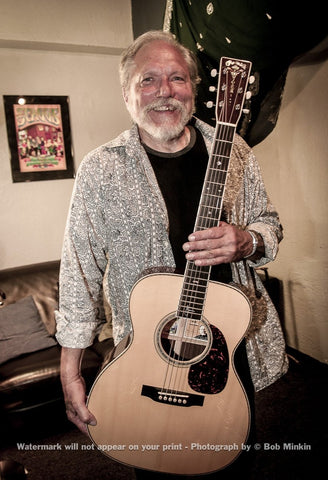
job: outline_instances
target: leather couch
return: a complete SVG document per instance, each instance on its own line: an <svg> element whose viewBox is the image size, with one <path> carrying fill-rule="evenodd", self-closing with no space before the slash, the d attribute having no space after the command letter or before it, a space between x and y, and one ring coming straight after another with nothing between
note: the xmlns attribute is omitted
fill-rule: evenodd
<svg viewBox="0 0 328 480"><path fill-rule="evenodd" d="M0 421L1 429L0 442L4 443L11 439L15 441L51 433L69 425L66 416L60 380L60 347L54 338L55 328L54 310L57 308L58 294L59 261L50 262L0 271L0 347L2 351L0 367ZM93 345L86 349L82 365L82 372L89 390L105 358L113 350L113 340L109 337L100 342L98 338ZM21 306L28 301L35 310L43 336L41 340L35 336L35 332L24 334L27 324L30 320ZM13 333L9 330L9 335L6 329L15 326ZM7 353L10 358L4 360L3 352ZM33 337L35 341L32 346L28 343ZM16 337L19 341L12 344Z"/></svg>

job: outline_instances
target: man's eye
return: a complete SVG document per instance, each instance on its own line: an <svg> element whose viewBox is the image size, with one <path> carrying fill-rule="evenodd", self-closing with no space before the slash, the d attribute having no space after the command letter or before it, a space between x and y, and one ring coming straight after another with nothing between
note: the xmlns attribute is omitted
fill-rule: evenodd
<svg viewBox="0 0 328 480"><path fill-rule="evenodd" d="M172 78L172 80L176 82L185 82L185 78L181 76L177 75Z"/></svg>
<svg viewBox="0 0 328 480"><path fill-rule="evenodd" d="M154 80L154 78L152 77L145 77L143 80L142 78L141 85L147 85L151 84Z"/></svg>

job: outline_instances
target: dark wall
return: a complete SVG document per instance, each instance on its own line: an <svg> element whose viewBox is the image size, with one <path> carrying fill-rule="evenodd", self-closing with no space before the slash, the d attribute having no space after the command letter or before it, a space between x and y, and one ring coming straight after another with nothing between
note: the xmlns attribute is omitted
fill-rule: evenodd
<svg viewBox="0 0 328 480"><path fill-rule="evenodd" d="M165 12L166 0L131 0L132 10L132 16L133 32L134 38L138 37L141 34L149 30L160 30L163 28L163 24L164 16Z"/></svg>

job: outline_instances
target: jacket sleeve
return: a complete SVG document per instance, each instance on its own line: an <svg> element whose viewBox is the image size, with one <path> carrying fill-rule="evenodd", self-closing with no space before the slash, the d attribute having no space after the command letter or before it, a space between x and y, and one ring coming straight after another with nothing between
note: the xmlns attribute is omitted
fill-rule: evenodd
<svg viewBox="0 0 328 480"><path fill-rule="evenodd" d="M107 263L107 258L105 248L105 233L104 222L100 206L99 198L101 194L101 184L98 164L93 169L93 162L86 158L81 164L76 179L73 192L65 231L60 271L59 308L55 313L57 328L56 337L61 346L76 348L85 348L92 344L98 327L104 320L103 295L103 278Z"/></svg>
<svg viewBox="0 0 328 480"><path fill-rule="evenodd" d="M234 206L231 210L231 216L230 221L247 230L251 230L258 233L262 236L265 248L265 253L263 257L255 261L248 260L250 266L255 267L261 266L275 259L278 252L278 246L283 237L283 231L277 211L271 202L266 190L259 165L253 152L247 144L238 136L234 153L235 168L232 171L233 178L230 180L231 188L236 188L233 202Z"/></svg>
<svg viewBox="0 0 328 480"><path fill-rule="evenodd" d="M250 262L252 266L257 267L261 266L275 259L278 252L278 247L280 242L283 238L283 231L277 211L271 202L266 191L258 163L252 154L248 166L248 171L246 177L246 190L249 203L249 217L247 225L247 230L252 230L258 233L262 236L264 242L265 250L264 256L255 262Z"/></svg>

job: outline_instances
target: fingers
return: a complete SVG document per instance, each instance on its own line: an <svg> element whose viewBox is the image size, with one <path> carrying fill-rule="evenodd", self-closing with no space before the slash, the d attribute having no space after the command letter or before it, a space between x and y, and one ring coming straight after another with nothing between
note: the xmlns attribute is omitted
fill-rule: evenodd
<svg viewBox="0 0 328 480"><path fill-rule="evenodd" d="M191 251L186 254L186 258L188 261L192 261L198 266L209 266L218 264L223 263L228 263L232 257L232 252L226 247L210 249L206 243L203 248L204 250ZM199 248L202 248L200 245Z"/></svg>
<svg viewBox="0 0 328 480"><path fill-rule="evenodd" d="M80 405L75 405L70 401L66 401L66 410L67 418L79 428L82 432L86 434L88 433L87 428L88 424L95 426L97 424L96 420L94 416L87 408L84 404Z"/></svg>
<svg viewBox="0 0 328 480"><path fill-rule="evenodd" d="M183 245L183 249L186 253L186 259L190 261L194 261L195 265L200 266L207 266L230 262L235 260L239 255L239 242L238 238L239 234L239 230L235 227L224 222L220 222L219 226L213 228L195 232L188 237L188 241Z"/></svg>
<svg viewBox="0 0 328 480"><path fill-rule="evenodd" d="M67 417L73 423L84 433L87 434L87 424L96 425L96 419L92 413L88 409L86 405L86 393L85 382L80 373L80 366L84 350L75 348L63 347L61 355L61 380L65 401Z"/></svg>
<svg viewBox="0 0 328 480"><path fill-rule="evenodd" d="M186 259L190 261L194 261L195 265L200 266L208 266L215 265L221 263L228 263L230 256L228 253L227 249L215 249L213 250L206 250L194 252L190 252L186 254Z"/></svg>
<svg viewBox="0 0 328 480"><path fill-rule="evenodd" d="M206 240L222 238L232 226L224 222L220 222L218 226L211 228L194 232L190 235L189 235L188 239L190 242Z"/></svg>

